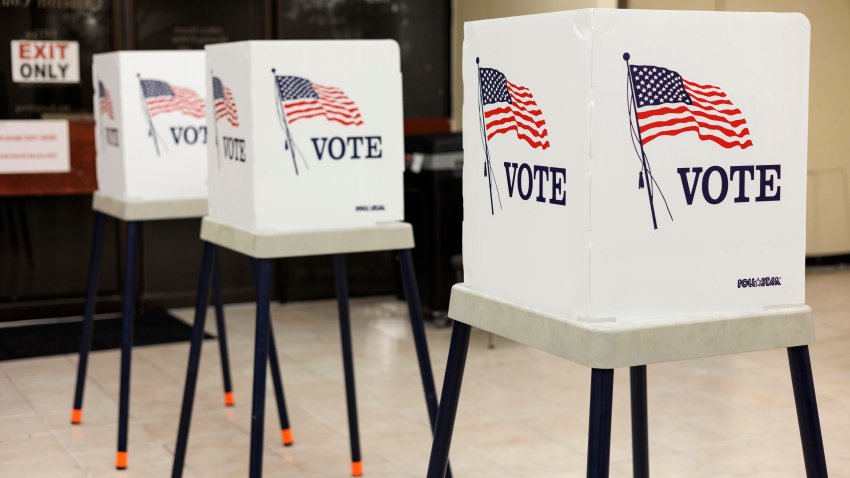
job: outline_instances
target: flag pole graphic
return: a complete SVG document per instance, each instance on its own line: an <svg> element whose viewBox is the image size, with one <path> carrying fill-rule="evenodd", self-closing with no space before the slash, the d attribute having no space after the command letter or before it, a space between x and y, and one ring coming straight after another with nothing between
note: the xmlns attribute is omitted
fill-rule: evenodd
<svg viewBox="0 0 850 478"><path fill-rule="evenodd" d="M219 136L217 124L218 122L215 105L214 76L213 70L211 68L210 73L211 80L213 83L213 98L211 111L214 121L215 144L217 153L217 159L218 169L221 170L221 159L219 143ZM226 98L222 100L226 102ZM222 86L222 92L223 90L223 84ZM227 107L226 103L225 107Z"/></svg>
<svg viewBox="0 0 850 478"><path fill-rule="evenodd" d="M480 130L485 153L484 174L488 179L489 193L490 197L491 215L494 215L494 207L492 195L492 190L495 183L500 208L501 210L501 202L497 184L493 175L493 171L490 159L489 148L486 131L486 126L484 121L484 117L480 65L480 57L476 57L476 65L478 77L478 98L479 108Z"/></svg>
<svg viewBox="0 0 850 478"><path fill-rule="evenodd" d="M151 136L154 143L157 156L159 157L160 153L158 141L158 137L155 129L147 102L144 93L144 89L142 85L142 81L138 72L137 77L139 81L141 97L141 101L149 124L149 136Z"/></svg>
<svg viewBox="0 0 850 478"><path fill-rule="evenodd" d="M295 149L297 156L301 158L303 164L306 169L309 170L310 168L305 156L296 143L292 143L292 145Z"/></svg>
<svg viewBox="0 0 850 478"><path fill-rule="evenodd" d="M642 175L641 179L645 180L647 193L652 219L654 229L658 229L656 216L654 206L654 201L653 186L654 180L649 166L649 162L644 150L640 129L639 120L637 114L637 101L634 92L634 85L629 62L630 54L627 52L622 54L627 66L627 71L629 83L629 89L631 98L630 101L634 109L634 117L636 128L636 132L640 149L642 168Z"/></svg>
<svg viewBox="0 0 850 478"><path fill-rule="evenodd" d="M284 128L287 139L285 147L290 150L292 160L296 175L299 174L295 153L295 149L285 111L283 108L281 92L276 73L276 69L272 67L271 71L273 75L275 91L278 99L277 104L277 110L279 119Z"/></svg>

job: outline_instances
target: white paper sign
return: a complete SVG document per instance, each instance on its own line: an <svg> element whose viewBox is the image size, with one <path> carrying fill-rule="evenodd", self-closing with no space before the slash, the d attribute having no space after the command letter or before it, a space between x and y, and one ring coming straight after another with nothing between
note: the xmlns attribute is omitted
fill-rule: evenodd
<svg viewBox="0 0 850 478"><path fill-rule="evenodd" d="M632 320L758 312L772 306L805 302L804 263L809 50L809 23L801 14L676 12L601 9L584 10L466 23L462 74L464 79L464 278L471 288L541 311L580 320Z"/></svg>
<svg viewBox="0 0 850 478"><path fill-rule="evenodd" d="M16 120L12 121L0 121L0 173L5 174L34 173L60 173L70 171L69 136L69 128L67 120Z"/></svg>
<svg viewBox="0 0 850 478"><path fill-rule="evenodd" d="M79 83L80 77L79 43L74 41L11 40L12 78L14 83Z"/></svg>

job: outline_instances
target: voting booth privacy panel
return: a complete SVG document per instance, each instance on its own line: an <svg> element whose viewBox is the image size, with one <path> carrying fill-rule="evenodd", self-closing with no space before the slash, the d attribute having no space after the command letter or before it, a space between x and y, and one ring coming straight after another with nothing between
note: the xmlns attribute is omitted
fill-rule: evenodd
<svg viewBox="0 0 850 478"><path fill-rule="evenodd" d="M209 215L213 220L252 231L289 231L364 226L403 219L403 130L399 49L395 41L251 41L206 46L210 137L208 145L209 178Z"/></svg>
<svg viewBox="0 0 850 478"><path fill-rule="evenodd" d="M463 248L466 284L472 289L550 314L586 321L623 321L761 311L776 306L804 303L804 262L809 46L810 27L806 18L798 14L583 10L466 23L463 52L464 104L464 213Z"/></svg>
<svg viewBox="0 0 850 478"><path fill-rule="evenodd" d="M98 187L101 193L124 200L174 200L206 197L206 149L207 133L205 109L204 52L143 51L139 52L115 52L94 55L93 71Z"/></svg>

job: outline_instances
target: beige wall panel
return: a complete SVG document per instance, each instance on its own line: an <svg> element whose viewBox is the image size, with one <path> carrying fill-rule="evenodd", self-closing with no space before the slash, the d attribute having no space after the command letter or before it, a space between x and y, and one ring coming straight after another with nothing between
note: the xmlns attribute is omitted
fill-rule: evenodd
<svg viewBox="0 0 850 478"><path fill-rule="evenodd" d="M809 173L807 179L807 191L809 198L807 198L806 211L807 222L806 239L807 249L813 246L815 241L819 240L817 232L817 203L816 198L812 197L815 189L816 178L814 174Z"/></svg>
<svg viewBox="0 0 850 478"><path fill-rule="evenodd" d="M807 245L809 249L819 251L818 255L841 254L847 252L847 244L850 244L850 194L848 194L848 176L845 168L831 168L809 172L809 197L807 205L808 222L807 233Z"/></svg>

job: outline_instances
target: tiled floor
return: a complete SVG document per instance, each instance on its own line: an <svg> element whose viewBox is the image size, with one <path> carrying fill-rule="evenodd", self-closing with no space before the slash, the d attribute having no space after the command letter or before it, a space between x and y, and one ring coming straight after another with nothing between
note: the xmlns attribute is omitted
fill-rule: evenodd
<svg viewBox="0 0 850 478"><path fill-rule="evenodd" d="M133 361L129 471L114 471L119 354L115 351L92 353L83 426L70 426L69 419L76 355L0 363L0 477L169 477L186 363L188 344L137 347ZM651 366L649 370L651 465L654 477L803 477L804 470L785 350L778 350ZM493 351L487 348L487 334L474 331L452 451L452 467L457 477L583 477L590 375L587 369L499 338ZM346 414L335 303L327 301L272 306L296 445L290 449L280 446L272 394L268 398L265 477L348 477L349 465ZM430 443L426 413L404 304L388 298L354 300L352 304L355 359L366 477L424 477ZM247 466L254 307L250 303L226 308L237 403L235 408L224 408L216 341L206 341L185 477L245 477ZM809 273L808 298L815 311L818 338L811 350L828 463L833 477L850 475L850 271L828 269ZM616 372L611 476L631 476L628 373ZM427 329L437 381L441 382L451 329ZM178 315L189 319L191 310L179 310Z"/></svg>

